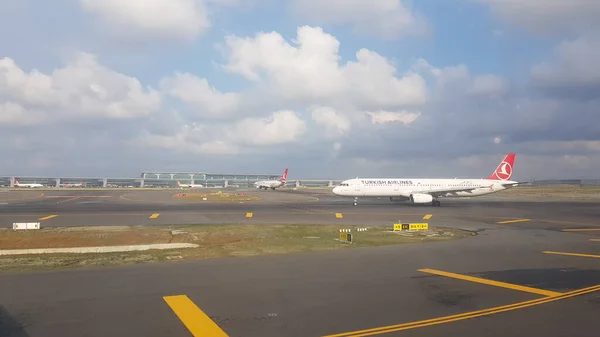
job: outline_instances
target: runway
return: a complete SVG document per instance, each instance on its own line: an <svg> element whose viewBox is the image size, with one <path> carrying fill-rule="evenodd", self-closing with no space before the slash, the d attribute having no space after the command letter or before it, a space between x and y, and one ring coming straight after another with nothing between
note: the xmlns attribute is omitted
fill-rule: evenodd
<svg viewBox="0 0 600 337"><path fill-rule="evenodd" d="M0 223L7 228L14 221L40 221L44 226L119 225L146 225L186 223L337 223L341 226L349 224L392 223L398 220L426 222L433 226L454 227L477 231L478 235L466 239L426 244L414 244L324 252L161 263L157 264L0 275L0 336L266 336L428 336L531 336L596 336L600 302L600 265L600 243L589 239L600 238L600 204L588 202L541 202L535 199L495 197L464 200L442 200L442 207L391 203L387 200L359 200L359 205L324 192L292 191L251 192L263 196L261 201L242 203L178 202L169 196L173 193L60 191L6 202L0 208ZM586 256L565 255L561 253L580 253Z"/></svg>

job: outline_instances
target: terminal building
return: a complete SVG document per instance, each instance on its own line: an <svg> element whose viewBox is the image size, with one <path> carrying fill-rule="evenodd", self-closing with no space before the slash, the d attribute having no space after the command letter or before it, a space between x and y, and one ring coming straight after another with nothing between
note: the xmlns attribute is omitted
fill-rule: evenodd
<svg viewBox="0 0 600 337"><path fill-rule="evenodd" d="M178 187L178 181L182 184L198 184L206 187L221 188L234 187L245 188L252 187L255 182L262 180L275 180L281 178L281 173L277 174L236 174L193 172L144 172L137 178L117 177L113 178L103 177L59 177L27 176L0 176L0 187L14 187L17 181L22 184L41 184L45 187L103 187L158 188ZM287 186L294 187L330 187L341 183L343 179L334 180L330 179L300 179L288 176ZM600 179L569 179L565 180L554 179L550 180L532 180L529 184L541 186L558 184L586 186L600 186Z"/></svg>
<svg viewBox="0 0 600 337"><path fill-rule="evenodd" d="M30 184L32 183L41 184L47 187L127 187L133 188L138 187L153 188L178 187L178 181L182 184L198 184L208 187L224 188L231 187L238 187L243 188L252 187L255 182L262 180L275 180L281 178L281 173L277 174L233 174L217 173L195 172L142 172L141 176L137 178L115 177L116 178L102 177L68 177L0 176L0 187L14 187L17 181L21 184ZM292 177L288 177L287 186L298 187L326 187L338 184L343 180L317 180L295 179Z"/></svg>

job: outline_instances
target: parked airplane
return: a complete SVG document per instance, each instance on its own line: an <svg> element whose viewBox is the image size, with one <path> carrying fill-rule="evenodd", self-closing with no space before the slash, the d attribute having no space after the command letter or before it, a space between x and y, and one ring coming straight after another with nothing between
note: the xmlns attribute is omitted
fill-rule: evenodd
<svg viewBox="0 0 600 337"><path fill-rule="evenodd" d="M186 184L181 184L179 180L177 180L177 183L179 187L184 188L201 188L204 186L200 184L192 184L194 183Z"/></svg>
<svg viewBox="0 0 600 337"><path fill-rule="evenodd" d="M254 186L258 189L264 189L266 190L270 188L274 190L279 187L283 186L287 183L288 168L286 168L282 176L279 180L268 180L255 182Z"/></svg>
<svg viewBox="0 0 600 337"><path fill-rule="evenodd" d="M72 187L83 187L83 183L62 183L58 186L67 188Z"/></svg>
<svg viewBox="0 0 600 337"><path fill-rule="evenodd" d="M390 201L398 200L408 200L415 204L430 204L434 206L441 206L437 198L450 197L471 197L484 195L501 191L521 183L510 180L514 166L515 154L507 154L492 174L486 179L413 179L409 178L397 179L373 178L360 178L346 180L333 189L333 193L340 196L349 196L354 197L354 205L357 205L358 197L389 197Z"/></svg>
<svg viewBox="0 0 600 337"><path fill-rule="evenodd" d="M19 183L19 181L15 179L14 187L25 187L32 188L45 187L41 184L37 183L31 183L23 184Z"/></svg>

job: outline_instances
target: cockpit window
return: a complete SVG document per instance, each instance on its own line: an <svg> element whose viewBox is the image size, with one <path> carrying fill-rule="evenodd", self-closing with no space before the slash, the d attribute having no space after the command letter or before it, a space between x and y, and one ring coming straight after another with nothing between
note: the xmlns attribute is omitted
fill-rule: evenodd
<svg viewBox="0 0 600 337"><path fill-rule="evenodd" d="M349 186L349 184L347 183L342 183L338 186Z"/></svg>

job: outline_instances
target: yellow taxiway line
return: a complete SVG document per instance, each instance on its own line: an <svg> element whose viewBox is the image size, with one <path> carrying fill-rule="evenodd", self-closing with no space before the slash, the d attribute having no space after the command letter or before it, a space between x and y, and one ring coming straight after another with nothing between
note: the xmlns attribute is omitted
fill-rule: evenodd
<svg viewBox="0 0 600 337"><path fill-rule="evenodd" d="M418 321L369 329L355 331L331 335L323 336L324 337L360 337L369 336L417 328L469 319L484 316L515 310L551 302L591 293L596 291L600 291L600 285L596 285L591 287L580 289L555 296L546 297L497 307L453 315Z"/></svg>
<svg viewBox="0 0 600 337"><path fill-rule="evenodd" d="M194 337L228 337L228 335L185 295L177 295L175 296L164 296L163 298Z"/></svg>
<svg viewBox="0 0 600 337"><path fill-rule="evenodd" d="M418 271L447 277L459 279L472 282L485 284L494 286L516 290L526 292L532 293L545 296L557 296L561 294L557 292L534 288L513 284L497 281L491 280L470 276L453 273L430 269L419 269Z"/></svg>
<svg viewBox="0 0 600 337"><path fill-rule="evenodd" d="M335 213L336 218L340 219L344 217L343 216L342 213Z"/></svg>
<svg viewBox="0 0 600 337"><path fill-rule="evenodd" d="M252 218L253 217L253 213L251 212L247 212L246 214L246 218Z"/></svg>
<svg viewBox="0 0 600 337"><path fill-rule="evenodd" d="M160 215L159 213L155 213L153 214L148 218L151 219L155 219L159 217Z"/></svg>
<svg viewBox="0 0 600 337"><path fill-rule="evenodd" d="M497 224L506 224L510 223L527 222L532 220L530 219L516 219L514 220L509 220L497 222Z"/></svg>
<svg viewBox="0 0 600 337"><path fill-rule="evenodd" d="M431 217L434 215L430 214L426 214L422 219L426 220L431 219Z"/></svg>
<svg viewBox="0 0 600 337"><path fill-rule="evenodd" d="M541 253L548 254L561 255L572 256L583 257L596 258L600 258L600 255L584 254L576 253L560 252L548 251L544 251Z"/></svg>
<svg viewBox="0 0 600 337"><path fill-rule="evenodd" d="M40 220L47 220L57 217L57 215L50 215L37 219Z"/></svg>

